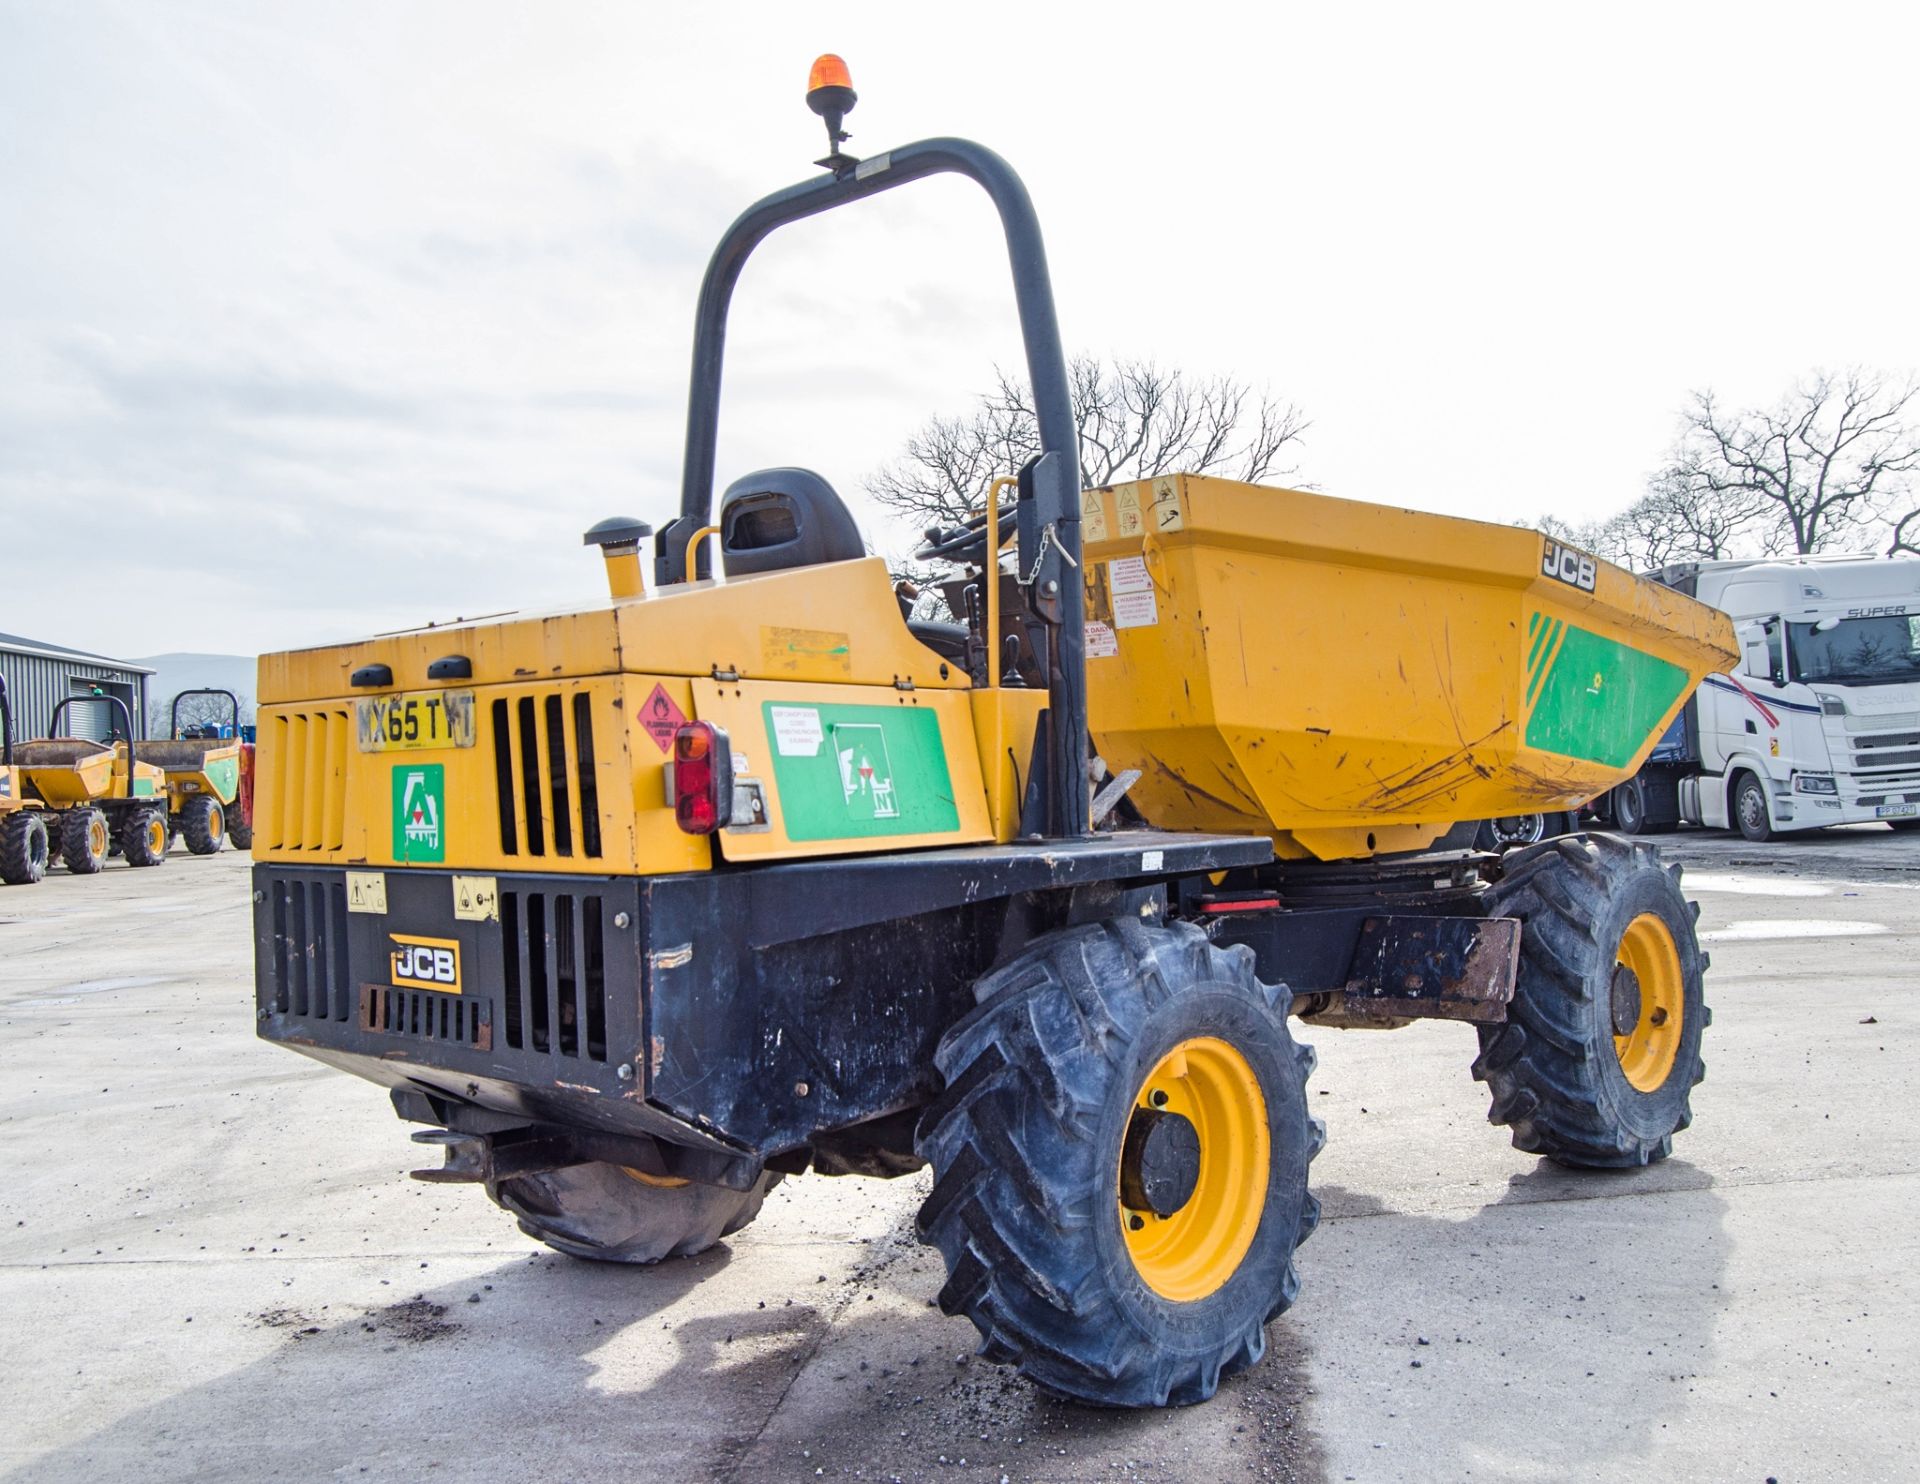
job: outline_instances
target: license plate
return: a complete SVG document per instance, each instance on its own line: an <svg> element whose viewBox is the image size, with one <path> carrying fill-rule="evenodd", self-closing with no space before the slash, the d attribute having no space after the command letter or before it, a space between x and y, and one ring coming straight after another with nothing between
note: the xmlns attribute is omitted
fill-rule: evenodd
<svg viewBox="0 0 1920 1484"><path fill-rule="evenodd" d="M475 746L474 694L470 689L420 693L407 693L361 700L357 703L358 746L364 752L458 748Z"/></svg>
<svg viewBox="0 0 1920 1484"><path fill-rule="evenodd" d="M1876 818L1905 818L1920 815L1920 805L1911 803L1876 806Z"/></svg>

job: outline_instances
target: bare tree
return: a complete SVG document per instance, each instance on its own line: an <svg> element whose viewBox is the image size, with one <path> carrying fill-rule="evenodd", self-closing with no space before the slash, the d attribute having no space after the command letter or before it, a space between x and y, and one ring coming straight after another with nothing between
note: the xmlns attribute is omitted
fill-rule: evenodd
<svg viewBox="0 0 1920 1484"><path fill-rule="evenodd" d="M1077 356L1068 369L1084 485L1093 487L1176 472L1211 473L1252 481L1293 476L1297 469L1282 464L1295 450L1308 425L1300 410L1230 377L1197 378L1144 361L1107 361ZM969 414L932 419L912 435L900 456L866 483L878 503L924 524L954 525L976 511L992 478L1013 473L1040 451L1032 395L1026 382L997 370L995 386Z"/></svg>
<svg viewBox="0 0 1920 1484"><path fill-rule="evenodd" d="M1750 530L1766 552L1815 553L1847 535L1863 532L1888 517L1887 502L1905 492L1907 476L1920 467L1920 431L1909 422L1908 409L1920 390L1914 383L1856 369L1841 373L1815 372L1772 409L1726 410L1711 391L1695 393L1668 464L1655 479L1686 503L1703 508L1723 507L1732 524L1729 535Z"/></svg>
<svg viewBox="0 0 1920 1484"><path fill-rule="evenodd" d="M1904 552L1920 555L1920 505L1900 516L1892 522L1891 540L1887 555L1896 555Z"/></svg>

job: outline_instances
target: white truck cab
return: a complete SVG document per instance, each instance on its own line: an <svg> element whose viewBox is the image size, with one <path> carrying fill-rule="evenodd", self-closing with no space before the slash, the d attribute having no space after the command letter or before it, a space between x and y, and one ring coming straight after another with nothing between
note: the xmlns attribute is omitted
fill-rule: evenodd
<svg viewBox="0 0 1920 1484"><path fill-rule="evenodd" d="M1689 563L1663 570L1658 579L1730 614L1744 648L1737 671L1705 679L1687 713L1685 757L1665 763L1681 819L1709 826L1739 828L1750 840L1835 824L1882 820L1904 829L1920 825L1920 558L1863 556L1812 556L1769 560Z"/></svg>

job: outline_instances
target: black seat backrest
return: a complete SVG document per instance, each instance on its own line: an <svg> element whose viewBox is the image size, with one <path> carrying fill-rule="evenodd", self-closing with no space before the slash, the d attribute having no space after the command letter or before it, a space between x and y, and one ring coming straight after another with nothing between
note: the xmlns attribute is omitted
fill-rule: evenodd
<svg viewBox="0 0 1920 1484"><path fill-rule="evenodd" d="M824 478L810 470L789 467L757 471L733 482L723 494L719 518L724 573L733 577L862 558L867 552L856 523L835 491Z"/></svg>

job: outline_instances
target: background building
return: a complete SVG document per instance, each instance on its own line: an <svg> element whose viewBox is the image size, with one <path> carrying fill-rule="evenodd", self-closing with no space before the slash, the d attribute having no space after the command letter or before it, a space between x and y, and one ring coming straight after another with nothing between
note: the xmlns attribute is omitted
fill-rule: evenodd
<svg viewBox="0 0 1920 1484"><path fill-rule="evenodd" d="M13 715L15 739L48 736L54 707L68 696L92 696L97 692L120 699L130 711L136 739L145 739L149 680L154 672L145 666L0 632L0 675L5 677ZM103 701L70 706L62 719L61 733L105 740L113 708Z"/></svg>

